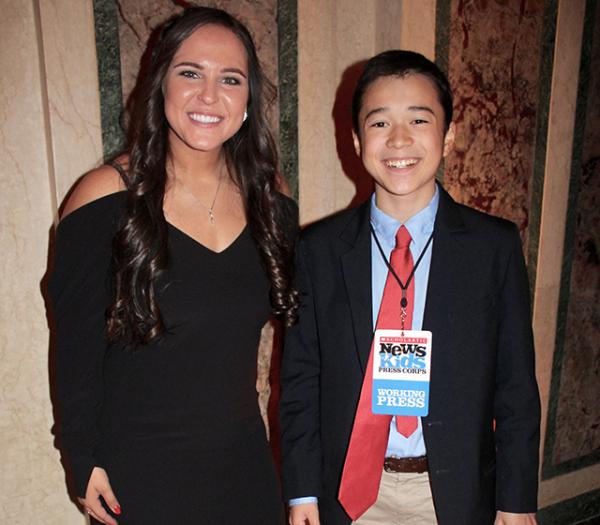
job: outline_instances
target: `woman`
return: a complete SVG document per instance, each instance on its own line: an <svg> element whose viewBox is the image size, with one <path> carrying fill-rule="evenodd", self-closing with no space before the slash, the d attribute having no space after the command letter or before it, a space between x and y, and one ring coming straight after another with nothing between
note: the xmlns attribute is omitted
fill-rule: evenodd
<svg viewBox="0 0 600 525"><path fill-rule="evenodd" d="M291 286L292 249L297 220L296 204L277 192L275 152L262 109L263 76L248 29L224 11L194 7L166 23L154 51L134 110L127 166L105 166L86 175L67 202L57 233L57 257L50 285L57 327L57 368L62 445L71 466L79 499L94 521L111 524L275 524L284 522L278 484L257 403L256 388L256 355L260 331L271 312L293 323L297 300Z"/></svg>

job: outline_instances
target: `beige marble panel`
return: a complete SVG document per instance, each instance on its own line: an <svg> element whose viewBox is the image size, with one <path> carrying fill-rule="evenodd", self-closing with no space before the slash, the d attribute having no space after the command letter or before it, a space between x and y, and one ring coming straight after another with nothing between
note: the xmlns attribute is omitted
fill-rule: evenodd
<svg viewBox="0 0 600 525"><path fill-rule="evenodd" d="M121 67L121 76L123 97L126 102L135 85L142 57L152 31L171 16L181 12L182 8L176 7L175 3L167 0L120 0L117 2L119 21L119 40Z"/></svg>
<svg viewBox="0 0 600 525"><path fill-rule="evenodd" d="M541 435L545 436L556 327L569 181L570 174L579 63L585 6L585 0L563 0L559 2L555 49L555 58L550 101L544 188L542 207L537 272L534 298L533 321L537 362L537 373L543 410ZM547 504L580 494L578 486L572 479L577 479L585 485L589 483L583 471L540 483L540 499Z"/></svg>
<svg viewBox="0 0 600 525"><path fill-rule="evenodd" d="M376 29L375 34L375 51L378 52L402 47L401 40L405 35L406 31L404 15L411 4L410 0L375 0L375 24Z"/></svg>
<svg viewBox="0 0 600 525"><path fill-rule="evenodd" d="M556 477L541 483L539 492L538 503L539 509L574 497L578 495L598 489L600 477L600 463L589 467Z"/></svg>
<svg viewBox="0 0 600 525"><path fill-rule="evenodd" d="M58 202L60 203L76 179L84 173L102 162L102 146L97 68L92 0L76 2L69 0L47 0L40 2L40 15L49 115L50 136Z"/></svg>
<svg viewBox="0 0 600 525"><path fill-rule="evenodd" d="M299 122L299 184L301 223L308 223L363 200L369 195L371 188L370 178L355 154L351 139L350 105L352 92L360 71L359 63L384 50L398 48L414 49L433 58L435 46L435 0L427 0L422 2L390 0L333 0L326 2L315 0L298 2Z"/></svg>
<svg viewBox="0 0 600 525"><path fill-rule="evenodd" d="M269 418L275 416L275 414L269 414L269 402L272 393L271 382L271 364L273 347L274 325L269 322L262 328L259 346L259 351L257 357L257 380L256 387L258 394L260 412L264 423L269 440L271 436L271 426Z"/></svg>
<svg viewBox="0 0 600 525"><path fill-rule="evenodd" d="M400 47L418 52L422 54L431 60L435 60L435 46L436 0L421 0L417 2L413 0L402 0L402 13L400 23L400 34L401 36Z"/></svg>
<svg viewBox="0 0 600 525"><path fill-rule="evenodd" d="M364 3L356 0L322 2L318 0L309 0L298 3L298 85L299 186L301 223L310 222L348 206L355 193L355 186L345 174L340 161L336 144L336 133L340 134L337 141L345 144L344 153L352 158L349 118L343 119L348 110L343 103L336 105L336 97L343 97L347 102L349 87L342 87L343 95L338 95L344 72L351 65L370 56L374 50L375 11L373 2ZM334 119L334 111L338 119L337 128Z"/></svg>
<svg viewBox="0 0 600 525"><path fill-rule="evenodd" d="M2 277L0 289L0 462L3 466L0 473L0 523L17 524L44 523L54 525L82 525L85 520L68 498L58 452L53 445L52 427L54 423L49 393L48 364L48 334L44 302L40 290L40 282L46 271L49 233L53 223L55 192L53 165L81 171L79 163L86 154L86 140L77 140L73 148L66 148L67 141L87 134L87 112L82 110L83 127L71 108L85 109L87 99L83 87L87 80L87 65L76 65L70 58L80 56L82 43L77 33L89 33L91 27L75 14L89 9L91 2L37 1L3 2L0 20L0 63L3 73L0 77L0 181L3 190L0 205L0 241ZM44 63L45 50L51 59ZM60 181L59 188L66 188L67 183ZM53 130L51 121L57 124Z"/></svg>

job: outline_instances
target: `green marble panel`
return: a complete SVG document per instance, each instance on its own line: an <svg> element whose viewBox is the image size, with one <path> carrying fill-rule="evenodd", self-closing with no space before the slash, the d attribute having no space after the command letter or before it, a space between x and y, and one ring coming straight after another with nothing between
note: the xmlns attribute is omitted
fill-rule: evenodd
<svg viewBox="0 0 600 525"><path fill-rule="evenodd" d="M277 16L278 30L278 51L279 135L280 169L282 174L288 182L293 195L297 200L298 196L298 100L297 29L297 0L278 0L278 12Z"/></svg>
<svg viewBox="0 0 600 525"><path fill-rule="evenodd" d="M449 42L450 36L451 12L451 0L438 0L436 4L436 30L435 53L435 61L438 66L443 72L448 73Z"/></svg>
<svg viewBox="0 0 600 525"><path fill-rule="evenodd" d="M449 42L450 34L449 30L451 21L451 0L438 0L436 4L436 25L435 48L435 63L447 76L448 72ZM436 174L436 179L443 184L445 167L445 162L443 158Z"/></svg>
<svg viewBox="0 0 600 525"><path fill-rule="evenodd" d="M554 49L556 32L557 10L557 0L547 0L545 5L542 38L540 49L539 75L540 79L538 86L538 109L536 121L536 132L533 171L533 176L531 181L530 196L527 254L526 254L531 293L535 288L538 252L539 248L540 226L545 170L549 109L554 56Z"/></svg>
<svg viewBox="0 0 600 525"><path fill-rule="evenodd" d="M123 105L119 40L117 4L114 0L93 0L99 84L103 152L105 160L115 155L123 149L125 141L124 133L120 121Z"/></svg>
<svg viewBox="0 0 600 525"><path fill-rule="evenodd" d="M537 516L538 525L598 525L600 522L600 490L595 490L561 502L543 508L538 511Z"/></svg>

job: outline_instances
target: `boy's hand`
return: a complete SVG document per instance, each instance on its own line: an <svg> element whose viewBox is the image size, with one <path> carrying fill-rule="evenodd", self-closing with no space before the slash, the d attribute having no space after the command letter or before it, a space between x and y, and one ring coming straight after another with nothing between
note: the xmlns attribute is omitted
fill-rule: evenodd
<svg viewBox="0 0 600 525"><path fill-rule="evenodd" d="M289 520L289 525L320 525L318 506L318 503L308 503L295 505L290 507Z"/></svg>
<svg viewBox="0 0 600 525"><path fill-rule="evenodd" d="M510 513L501 511L497 511L496 517L494 525L538 525L534 513L523 514L515 513Z"/></svg>

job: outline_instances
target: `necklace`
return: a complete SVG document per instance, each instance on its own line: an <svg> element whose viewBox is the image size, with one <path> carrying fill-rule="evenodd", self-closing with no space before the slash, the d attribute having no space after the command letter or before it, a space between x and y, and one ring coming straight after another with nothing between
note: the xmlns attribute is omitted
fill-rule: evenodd
<svg viewBox="0 0 600 525"><path fill-rule="evenodd" d="M210 207L207 206L199 200L196 196L181 180L176 178L176 181L180 184L184 191L192 197L194 201L207 211L211 225L215 225L215 218L213 210L215 205L224 176L223 177L223 173L219 178L218 184Z"/></svg>

